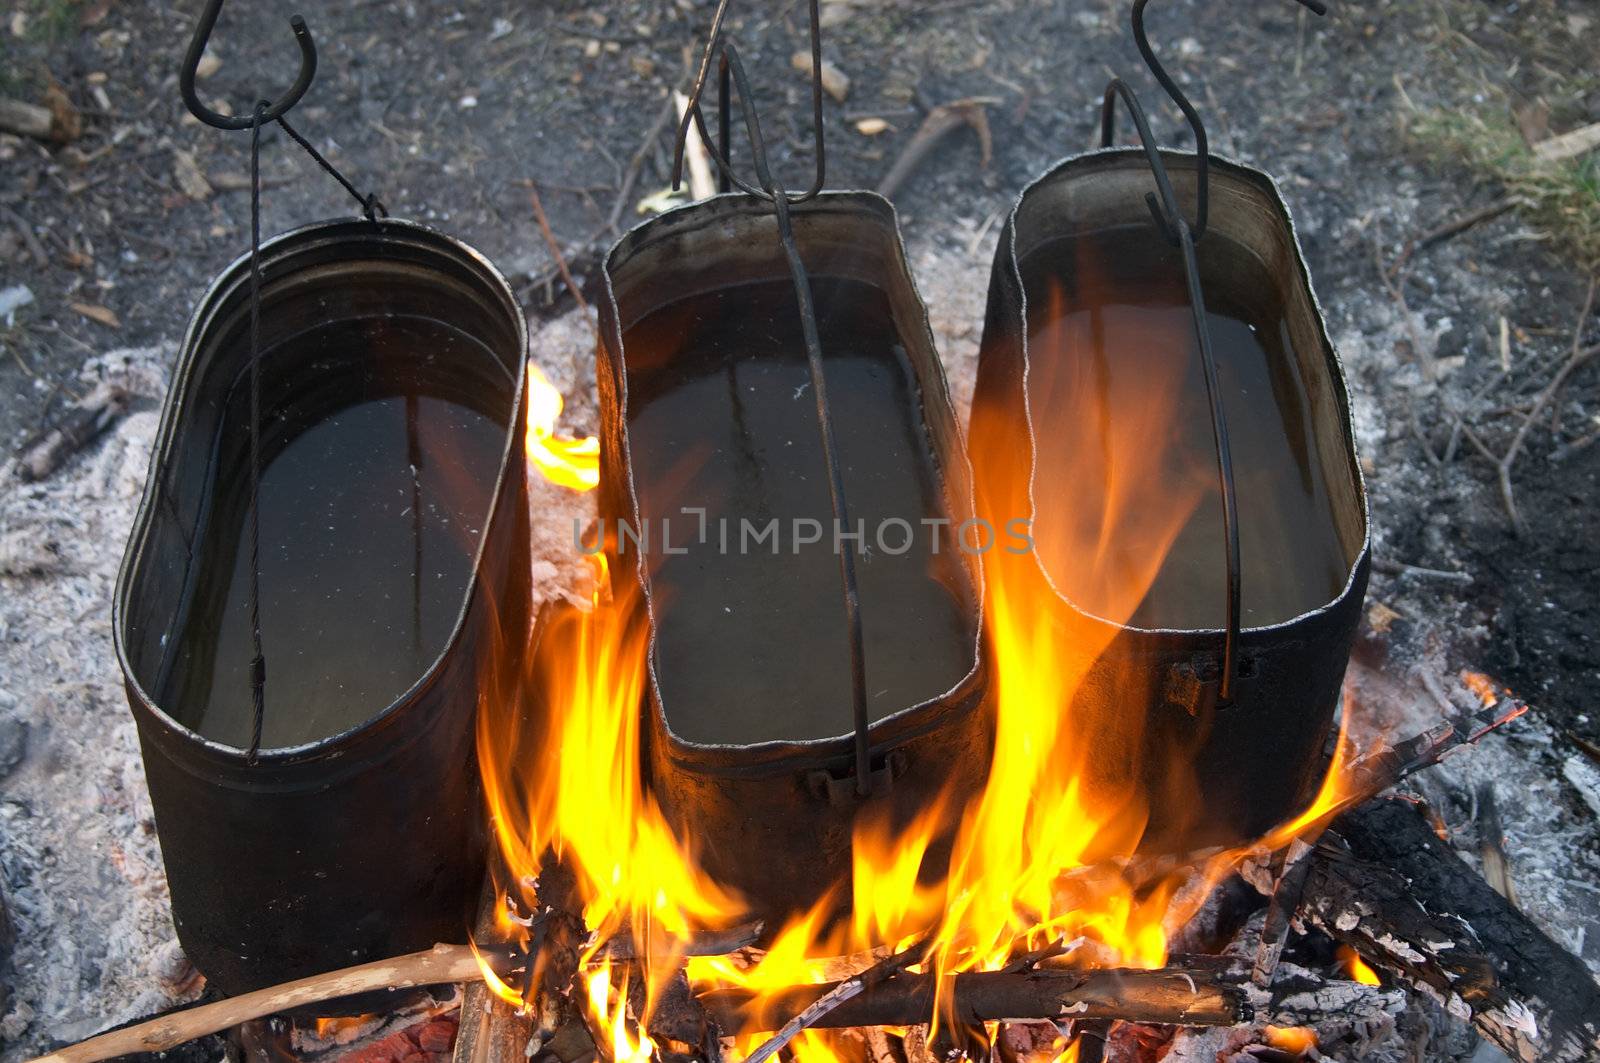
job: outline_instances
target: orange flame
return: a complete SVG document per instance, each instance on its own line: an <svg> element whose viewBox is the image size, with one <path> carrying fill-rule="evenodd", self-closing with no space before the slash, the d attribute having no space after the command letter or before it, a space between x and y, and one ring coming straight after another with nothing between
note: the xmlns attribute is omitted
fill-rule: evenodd
<svg viewBox="0 0 1600 1063"><path fill-rule="evenodd" d="M1375 970L1350 946L1342 945L1337 950L1338 958L1352 980L1361 984L1371 986L1381 985L1381 979Z"/></svg>
<svg viewBox="0 0 1600 1063"><path fill-rule="evenodd" d="M577 439L556 435L555 427L564 409L564 400L559 390L552 385L537 366L530 361L528 365L528 410L525 440L527 457L545 478L558 485L578 491L590 491L599 484L599 441L594 435Z"/></svg>
<svg viewBox="0 0 1600 1063"><path fill-rule="evenodd" d="M642 775L641 731L646 695L647 622L631 579L610 598L603 554L595 556L596 590L588 610L568 610L547 621L526 654L533 708L491 690L482 697L477 748L491 816L508 881L502 885L501 930L516 938L529 887L553 854L575 875L592 941L584 958L588 1013L604 1053L634 1063L656 1051L644 1030L663 980L683 965L695 988L736 987L753 992L758 1018L777 989L845 977L885 953L921 942L925 952L913 969L937 975L942 997L956 972L998 969L1021 951L1072 941L1066 963L1152 967L1166 963L1168 937L1206 898L1192 883L1215 883L1260 847L1278 847L1317 831L1345 800L1346 743L1311 807L1250 848L1215 855L1201 865L1149 874L1133 870L1149 819L1142 772L1146 721L1127 707L1146 703L1145 677L1107 663L1117 632L1141 606L1215 472L1174 453L1182 373L1141 375L1134 417L1114 421L1100 414L1101 391L1066 378L1048 429L1057 432L1048 475L1093 485L1070 514L1058 514L1046 566L1055 588L1041 580L1035 555L986 554L985 617L992 662L990 699L996 738L987 784L978 795L947 794L905 825L865 812L853 827L851 876L775 934L764 954L684 958L671 942L696 929L728 927L749 919L743 900L699 869L691 840L675 837ZM531 367L527 453L548 478L583 491L598 483L597 444L554 437L561 396ZM1075 319L1058 290L1051 313L1061 326L1033 336L1041 361L1101 342L1179 357L1193 343L1186 331L1165 333L1133 314L1116 337ZM994 505L1025 516L1032 492L1013 440L983 435L977 419L970 449L980 492ZM597 957L601 942L630 933L646 978L643 1013L630 1013L626 970ZM787 1048L798 1063L826 1063L860 1053L837 1035L806 1029ZM520 993L484 966L487 984L503 999L520 1004ZM1074 1063L1078 1046L1064 1043L1051 1052L1057 1063ZM1186 780L1185 750L1176 750L1170 776ZM1084 606L1084 612L1062 608L1055 586ZM736 1048L747 1055L763 1037L742 1034ZM933 866L930 854L947 848L948 866ZM832 918L847 897L850 919Z"/></svg>
<svg viewBox="0 0 1600 1063"><path fill-rule="evenodd" d="M1268 1042L1273 1047L1302 1056L1315 1051L1318 1044L1315 1032L1308 1028L1300 1027L1278 1027L1268 1025L1265 1030Z"/></svg>
<svg viewBox="0 0 1600 1063"><path fill-rule="evenodd" d="M650 1058L655 1051L655 1044L649 1037L629 1027L627 1012L627 979L625 971L618 985L612 986L610 961L606 961L586 976L586 1002L593 1030L605 1032L609 1041L603 1047L612 1063L642 1063Z"/></svg>

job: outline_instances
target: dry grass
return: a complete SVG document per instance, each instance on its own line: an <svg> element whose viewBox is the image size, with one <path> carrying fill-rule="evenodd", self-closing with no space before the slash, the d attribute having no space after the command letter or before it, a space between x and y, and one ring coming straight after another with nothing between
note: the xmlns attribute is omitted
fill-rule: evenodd
<svg viewBox="0 0 1600 1063"><path fill-rule="evenodd" d="M1418 110L1412 114L1406 128L1409 138L1425 155L1444 161L1457 162L1498 183L1517 201L1525 217L1543 234L1575 258L1588 273L1600 272L1600 157L1594 152L1575 159L1548 161L1538 158L1515 127L1508 112L1486 107L1479 110Z"/></svg>
<svg viewBox="0 0 1600 1063"><path fill-rule="evenodd" d="M1517 19L1490 25L1482 20L1483 5L1455 0L1435 0L1433 47L1443 61L1429 65L1456 74L1426 86L1431 99L1421 103L1403 97L1401 120L1407 143L1425 159L1467 166L1478 177L1498 183L1516 200L1523 215L1536 230L1592 274L1600 270L1600 151L1565 160L1546 161L1536 156L1514 118L1514 107L1536 99L1544 104L1557 131L1600 119L1584 112L1582 101L1598 84L1591 58L1583 59L1585 39L1592 43L1600 27L1574 34L1556 6L1535 2Z"/></svg>

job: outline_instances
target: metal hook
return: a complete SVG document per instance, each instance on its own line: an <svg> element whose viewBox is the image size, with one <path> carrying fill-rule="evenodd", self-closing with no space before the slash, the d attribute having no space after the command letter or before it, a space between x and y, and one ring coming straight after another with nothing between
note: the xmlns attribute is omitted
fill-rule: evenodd
<svg viewBox="0 0 1600 1063"><path fill-rule="evenodd" d="M221 9L223 0L209 0L202 12L179 73L180 92L188 109L197 119L215 128L237 130L249 128L254 124L265 124L280 118L297 103L309 88L316 72L317 60L316 48L306 23L300 15L294 15L290 22L300 53L300 67L294 83L280 98L271 102L258 120L253 114L227 117L201 104L195 88L197 69Z"/></svg>
<svg viewBox="0 0 1600 1063"><path fill-rule="evenodd" d="M1133 0L1131 20L1135 42L1146 65L1166 93L1180 108L1194 133L1197 158L1197 210L1195 223L1191 226L1193 239L1199 241L1207 230L1209 198L1208 161L1209 154L1206 130L1198 112L1164 68L1151 48L1144 24L1144 12L1149 0ZM1109 147L1112 122L1110 111L1112 98L1108 89L1107 102L1102 121L1102 147ZM1320 0L1295 0L1319 16L1325 15L1328 7ZM1174 231L1164 224L1164 230L1169 240L1176 243Z"/></svg>
<svg viewBox="0 0 1600 1063"><path fill-rule="evenodd" d="M1159 195L1147 193L1146 202L1160 229L1181 248L1192 314L1209 402L1222 506L1227 581L1224 640L1218 695L1218 707L1232 703L1241 621L1240 551L1235 484L1228 430L1217 369L1208 325L1195 245L1197 237L1179 209L1171 181L1152 134L1144 110L1132 90L1119 78L1113 78L1107 87L1103 108L1103 139L1109 142L1116 98L1121 97L1133 119L1145 154L1153 172ZM1204 142L1197 163L1197 178L1204 181ZM1136 0L1136 7L1141 7L1145 0Z"/></svg>
<svg viewBox="0 0 1600 1063"><path fill-rule="evenodd" d="M775 189L763 158L758 164L758 188L739 179L732 171L729 147L730 65L738 63L737 50L724 39L722 25L730 0L720 0L714 15L707 47L690 93L675 145L672 188L676 191L681 185L688 132L692 120L706 145L712 145L701 108L713 57L718 57L721 94L719 105L720 141L711 153L717 162L724 192L731 185L748 194L775 202ZM806 191L797 195L786 194L790 204L803 203L817 196L825 185L826 165L819 0L808 0L812 71L812 104L816 162L813 180ZM741 66L730 78L738 83L748 131L753 117L753 104L744 96L747 86Z"/></svg>

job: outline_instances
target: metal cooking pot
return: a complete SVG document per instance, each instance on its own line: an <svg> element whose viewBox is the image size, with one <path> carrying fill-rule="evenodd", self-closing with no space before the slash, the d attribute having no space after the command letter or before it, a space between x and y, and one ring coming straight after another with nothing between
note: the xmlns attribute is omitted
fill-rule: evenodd
<svg viewBox="0 0 1600 1063"><path fill-rule="evenodd" d="M250 258L235 260L202 297L185 337L114 599L115 641L139 735L180 941L197 968L227 995L462 938L479 894L486 852L473 736L477 697L491 669L508 665L489 636L494 625L516 631L527 622L529 568L524 451L526 333L523 317L503 277L471 247L415 223L355 220L314 223L261 246L261 600L267 667L263 742L253 764L238 706L249 701L248 638L236 588L249 554L241 546L251 499L237 487L249 471L249 420L243 413L250 358Z"/></svg>
<svg viewBox="0 0 1600 1063"><path fill-rule="evenodd" d="M986 563L1014 565L1012 575L1039 583L1068 629L1109 625L1109 644L1067 710L1105 721L1135 721L1136 749L1122 751L1108 726L1103 761L1127 759L1150 810L1146 846L1165 849L1249 840L1296 813L1316 785L1368 578L1371 547L1364 487L1355 452L1347 389L1284 202L1266 173L1212 156L1209 160L1209 220L1197 245L1198 280L1211 321L1220 431L1214 432L1193 327L1112 349L1107 337L1191 309L1177 242L1152 223L1152 159L1138 149L1107 149L1067 158L1024 190L1006 220L993 268L970 432L980 511L991 523L1031 516L1036 549L1023 557L992 553ZM1112 476L1110 435L1146 417L1166 386L1180 390L1169 417L1151 429L1145 445L1157 449L1169 433L1208 480L1138 609L1110 618L1075 590L1076 575L1093 563L1057 532L1103 504ZM1160 152L1179 206L1193 217L1199 200L1196 155ZM1237 505L1228 529L1221 501L1228 490ZM1215 479L1220 445L1227 484L1220 492ZM1165 497L1143 503L1146 510L1181 504ZM1236 535L1231 562L1223 539Z"/></svg>
<svg viewBox="0 0 1600 1063"><path fill-rule="evenodd" d="M600 515L613 578L635 583L649 622L647 764L655 794L679 836L693 840L704 868L771 919L808 907L849 872L852 822L867 803L886 803L894 822L904 822L947 789L966 795L981 787L993 734L982 707L981 582L973 558L954 545L971 512L969 472L923 305L910 278L892 207L875 193L827 192L786 206L814 302L844 497L871 550L857 556L863 659L853 661L831 544L791 542L792 520L812 518L830 528L828 466L810 386L794 282L769 201L729 193L659 216L628 233L605 260L598 376L601 416ZM863 668L870 726L853 726L851 669ZM781 544L740 542L745 518L759 531L776 519ZM944 524L918 527L919 545L902 551L903 528L924 518ZM646 550L617 522L654 537Z"/></svg>

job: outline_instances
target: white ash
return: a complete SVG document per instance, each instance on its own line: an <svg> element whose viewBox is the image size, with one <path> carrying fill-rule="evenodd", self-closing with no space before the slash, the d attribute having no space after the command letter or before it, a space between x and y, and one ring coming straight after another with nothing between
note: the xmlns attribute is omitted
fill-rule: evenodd
<svg viewBox="0 0 1600 1063"><path fill-rule="evenodd" d="M111 379L145 401L50 481L23 485L10 464L0 469L0 783L0 872L17 933L10 996L0 1021L0 1060L24 1059L54 1041L73 1041L172 1004L196 988L172 930L165 882L131 716L126 706L111 637L110 599L123 546L144 482L170 351L119 350L87 364L81 377L86 388Z"/></svg>

